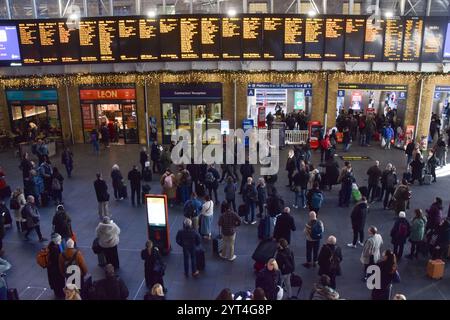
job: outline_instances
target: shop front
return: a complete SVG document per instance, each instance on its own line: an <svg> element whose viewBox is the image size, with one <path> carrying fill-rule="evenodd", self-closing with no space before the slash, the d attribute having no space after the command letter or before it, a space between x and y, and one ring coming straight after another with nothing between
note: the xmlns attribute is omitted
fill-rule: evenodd
<svg viewBox="0 0 450 320"><path fill-rule="evenodd" d="M392 111L396 120L403 126L405 118L406 110L407 92L409 88L405 85L391 85L369 84L338 84L337 105L337 110L336 117L340 115L342 111L364 114L377 114L387 116L390 111Z"/></svg>
<svg viewBox="0 0 450 320"><path fill-rule="evenodd" d="M42 88L40 89L6 89L6 97L11 123L11 127L14 134L20 137L20 140L27 141L31 138L47 137L56 140L60 140L62 135L58 103L58 96L56 88Z"/></svg>
<svg viewBox="0 0 450 320"><path fill-rule="evenodd" d="M282 112L286 115L292 113L304 113L307 121L312 110L312 83L249 83L247 87L247 114L248 118L253 119L254 123L258 123L270 113L276 117L280 117Z"/></svg>
<svg viewBox="0 0 450 320"><path fill-rule="evenodd" d="M80 87L79 93L84 140L85 144L90 142L90 133L94 128L99 129L102 125L107 125L111 143L124 144L135 144L139 142L138 135L137 107L136 104L136 90L134 85L123 85L125 86L110 88L100 87Z"/></svg>
<svg viewBox="0 0 450 320"><path fill-rule="evenodd" d="M162 121L163 144L170 144L172 132L177 129L182 129L189 130L192 137L195 124L200 124L204 133L209 129L216 129L221 130L221 122L223 113L222 106L222 83L210 82L212 83L191 83L187 84L173 83L160 83L160 93ZM220 136L212 135L206 135L202 142L207 143L212 143L220 141Z"/></svg>

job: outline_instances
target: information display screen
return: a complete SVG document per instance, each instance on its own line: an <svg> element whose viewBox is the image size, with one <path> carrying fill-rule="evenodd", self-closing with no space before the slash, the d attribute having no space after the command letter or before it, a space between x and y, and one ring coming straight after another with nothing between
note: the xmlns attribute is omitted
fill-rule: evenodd
<svg viewBox="0 0 450 320"><path fill-rule="evenodd" d="M284 26L284 59L302 59L304 50L304 35L305 19L301 17L285 17Z"/></svg>
<svg viewBox="0 0 450 320"><path fill-rule="evenodd" d="M147 217L147 221L150 226L163 227L167 225L166 218L166 206L164 197L146 197Z"/></svg>
<svg viewBox="0 0 450 320"><path fill-rule="evenodd" d="M59 40L58 21L46 21L38 23L39 29L39 39L41 59L43 64L55 64L60 62L59 51Z"/></svg>
<svg viewBox="0 0 450 320"><path fill-rule="evenodd" d="M386 19L385 34L384 47L383 60L387 62L394 62L401 61L402 53L402 48L404 28L402 21L402 19L398 18Z"/></svg>
<svg viewBox="0 0 450 320"><path fill-rule="evenodd" d="M445 37L444 46L443 59L447 61L450 59L450 21L447 25L446 35Z"/></svg>
<svg viewBox="0 0 450 320"><path fill-rule="evenodd" d="M69 28L65 21L58 21L59 43L59 49L60 61L65 64L76 63L80 63L79 29L75 28Z"/></svg>
<svg viewBox="0 0 450 320"><path fill-rule="evenodd" d="M422 42L423 24L423 19L419 17L412 17L404 19L404 35L403 46L402 61L407 62L419 62L420 58Z"/></svg>
<svg viewBox="0 0 450 320"><path fill-rule="evenodd" d="M159 26L158 19L152 18L146 19L139 19L139 29L140 51L140 60L145 62L146 61L155 61L159 59L160 54L159 37Z"/></svg>
<svg viewBox="0 0 450 320"><path fill-rule="evenodd" d="M428 18L424 22L424 32L421 57L421 61L424 62L437 63L442 61L443 57L444 40L445 40L447 26L448 22L447 18ZM447 32L447 36L449 35Z"/></svg>
<svg viewBox="0 0 450 320"><path fill-rule="evenodd" d="M325 34L325 22L323 18L306 18L305 29L304 52L304 58L308 60L319 60L323 59L324 46Z"/></svg>
<svg viewBox="0 0 450 320"><path fill-rule="evenodd" d="M325 40L324 59L331 60L342 61L344 54L344 45L345 21L345 17L334 17L326 18L325 23Z"/></svg>
<svg viewBox="0 0 450 320"><path fill-rule="evenodd" d="M18 24L19 35L20 43L20 51L22 58L23 64L29 65L33 65L40 64L42 61L40 54L40 43L38 22L34 21L27 21Z"/></svg>
<svg viewBox="0 0 450 320"><path fill-rule="evenodd" d="M263 21L262 17L244 17L242 21L242 57L245 59L262 59L263 32Z"/></svg>
<svg viewBox="0 0 450 320"><path fill-rule="evenodd" d="M17 27L14 25L10 25L0 24L0 65L9 65L12 63L20 63L21 61L18 32L17 31Z"/></svg>
<svg viewBox="0 0 450 320"><path fill-rule="evenodd" d="M241 49L242 27L242 18L233 18L223 17L222 20L221 32L222 34L221 40L222 46L222 57L224 60L235 59L241 59Z"/></svg>
<svg viewBox="0 0 450 320"><path fill-rule="evenodd" d="M283 44L284 28L283 17L264 17L263 24L263 58L267 59L276 60L283 60Z"/></svg>
<svg viewBox="0 0 450 320"><path fill-rule="evenodd" d="M113 19L99 19L98 22L99 42L100 56L100 61L105 62L114 62L118 61L119 57L118 42L118 24L117 20Z"/></svg>
<svg viewBox="0 0 450 320"><path fill-rule="evenodd" d="M178 60L180 57L180 33L179 18L160 18L159 21L159 32L160 52L160 56L162 60Z"/></svg>
<svg viewBox="0 0 450 320"><path fill-rule="evenodd" d="M129 62L138 61L139 59L140 46L139 31L139 19L133 18L118 19L119 52L119 57L120 61Z"/></svg>
<svg viewBox="0 0 450 320"><path fill-rule="evenodd" d="M214 17L201 17L201 51L203 59L220 59L221 55L220 30L220 16Z"/></svg>
<svg viewBox="0 0 450 320"><path fill-rule="evenodd" d="M196 17L184 17L180 19L180 35L181 55L181 59L193 60L197 60L201 58L201 31L200 18Z"/></svg>
<svg viewBox="0 0 450 320"><path fill-rule="evenodd" d="M371 19L367 19L366 22L365 36L364 45L364 61L382 61L383 57L383 45L385 26L385 20L381 19L377 19L376 21Z"/></svg>
<svg viewBox="0 0 450 320"><path fill-rule="evenodd" d="M79 36L80 54L81 62L88 62L92 63L99 62L100 60L99 41L97 20L81 20L79 24Z"/></svg>
<svg viewBox="0 0 450 320"><path fill-rule="evenodd" d="M357 17L353 18L346 18L345 39L344 60L351 61L362 61L364 58L365 29L366 20L364 17Z"/></svg>

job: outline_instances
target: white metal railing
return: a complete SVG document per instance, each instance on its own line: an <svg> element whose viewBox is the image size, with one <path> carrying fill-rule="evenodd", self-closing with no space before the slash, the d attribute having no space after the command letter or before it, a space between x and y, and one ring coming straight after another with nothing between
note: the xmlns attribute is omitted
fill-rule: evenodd
<svg viewBox="0 0 450 320"><path fill-rule="evenodd" d="M285 144L289 144L293 145L300 144L305 144L309 136L309 131L307 130L285 130ZM258 129L258 132L261 133L266 134L268 140L270 141L269 130L265 129Z"/></svg>

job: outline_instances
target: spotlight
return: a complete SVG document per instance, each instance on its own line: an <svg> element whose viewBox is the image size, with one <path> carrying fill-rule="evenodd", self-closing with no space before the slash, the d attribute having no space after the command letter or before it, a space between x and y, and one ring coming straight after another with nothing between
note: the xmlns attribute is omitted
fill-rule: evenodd
<svg viewBox="0 0 450 320"><path fill-rule="evenodd" d="M147 12L147 16L150 18L155 18L156 16L156 11L152 10L151 10Z"/></svg>
<svg viewBox="0 0 450 320"><path fill-rule="evenodd" d="M235 9L232 8L227 11L227 15L230 17L232 17L236 16L237 13Z"/></svg>
<svg viewBox="0 0 450 320"><path fill-rule="evenodd" d="M392 18L394 15L392 11L388 11L385 13L385 17L388 18Z"/></svg>
<svg viewBox="0 0 450 320"><path fill-rule="evenodd" d="M315 10L311 10L308 12L308 16L313 17L317 15L315 14L317 14Z"/></svg>

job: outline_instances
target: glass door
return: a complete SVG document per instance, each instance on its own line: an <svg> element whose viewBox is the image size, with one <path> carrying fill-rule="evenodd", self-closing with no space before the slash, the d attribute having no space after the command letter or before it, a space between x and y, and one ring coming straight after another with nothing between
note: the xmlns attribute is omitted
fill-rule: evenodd
<svg viewBox="0 0 450 320"><path fill-rule="evenodd" d="M108 127L110 142L115 143L124 144L123 116L122 107L120 104L97 104L97 126L100 127L104 125Z"/></svg>
<svg viewBox="0 0 450 320"><path fill-rule="evenodd" d="M136 110L136 104L122 104L123 116L123 122L124 140L125 144L138 144L138 126Z"/></svg>

